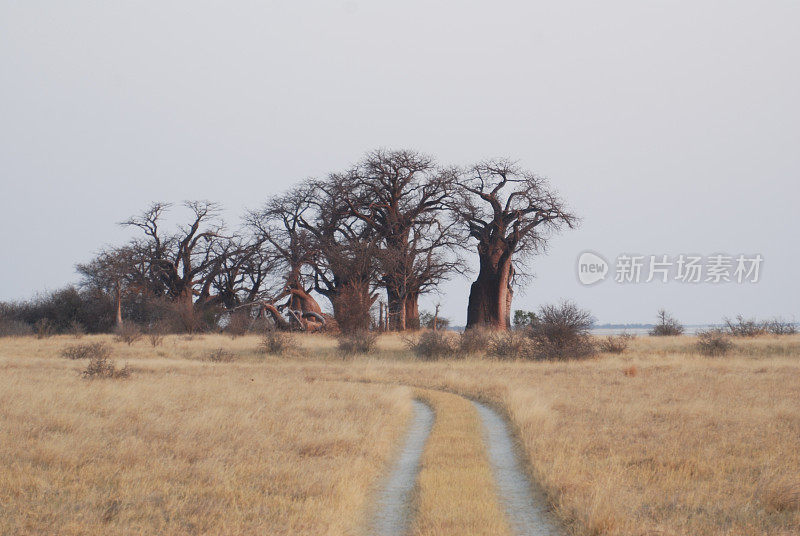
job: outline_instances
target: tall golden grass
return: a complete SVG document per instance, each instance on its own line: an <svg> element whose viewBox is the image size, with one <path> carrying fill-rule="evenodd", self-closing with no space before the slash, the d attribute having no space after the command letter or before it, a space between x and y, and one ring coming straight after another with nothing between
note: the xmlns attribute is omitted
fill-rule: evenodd
<svg viewBox="0 0 800 536"><path fill-rule="evenodd" d="M153 358L131 359L132 376L124 380L85 380L80 377L81 363L54 357L9 357L3 344L0 356L0 534L82 535L91 534L327 534L359 534L364 524L370 490L383 472L410 412L410 389L364 385L308 382L301 371L268 371L252 364L194 362ZM147 354L146 345L134 346Z"/></svg>

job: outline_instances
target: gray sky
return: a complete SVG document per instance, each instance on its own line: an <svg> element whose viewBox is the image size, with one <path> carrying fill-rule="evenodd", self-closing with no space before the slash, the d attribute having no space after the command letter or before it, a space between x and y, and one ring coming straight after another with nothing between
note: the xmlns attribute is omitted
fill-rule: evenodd
<svg viewBox="0 0 800 536"><path fill-rule="evenodd" d="M562 298L572 298L604 321L651 321L657 308L664 306L686 322L718 321L723 315L782 315L800 320L797 239L800 180L800 3L793 1L460 1L381 1L141 2L0 0L0 223L4 243L0 277L0 300L17 299L76 280L74 263L87 260L102 245L124 241L130 234L114 224L145 207L152 200L208 199L223 202L231 219L301 179L343 169L375 147L418 149L436 156L442 163L467 164L492 156L509 156L548 178L583 218L582 227L556 238L548 255L535 260L536 279L515 300L514 308L530 308ZM765 258L758 284L616 283L610 280L587 288L576 281L576 256L588 248L612 260L619 254L760 254ZM443 286L441 300L446 315L463 324L469 280L457 279Z"/></svg>

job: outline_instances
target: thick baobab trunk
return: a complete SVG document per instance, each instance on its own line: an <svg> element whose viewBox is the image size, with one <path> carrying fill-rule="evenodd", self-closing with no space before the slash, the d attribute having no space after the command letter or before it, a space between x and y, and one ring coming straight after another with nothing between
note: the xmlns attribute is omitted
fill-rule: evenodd
<svg viewBox="0 0 800 536"><path fill-rule="evenodd" d="M406 327L412 329L416 329L420 327L418 300L418 294L414 293L410 293L405 300L405 317Z"/></svg>
<svg viewBox="0 0 800 536"><path fill-rule="evenodd" d="M513 272L510 255L494 255L495 258L481 258L481 264L478 277L471 287L468 305L466 328L479 327L485 327L497 330L505 330L510 328L510 313L513 294L511 287L511 280Z"/></svg>
<svg viewBox="0 0 800 536"><path fill-rule="evenodd" d="M389 331L404 331L406 328L406 300L391 288L387 288L387 306L389 325Z"/></svg>

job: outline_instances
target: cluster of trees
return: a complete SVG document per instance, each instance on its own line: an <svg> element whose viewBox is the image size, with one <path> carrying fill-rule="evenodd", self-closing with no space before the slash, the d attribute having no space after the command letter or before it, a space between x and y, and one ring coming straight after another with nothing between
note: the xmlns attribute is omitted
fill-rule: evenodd
<svg viewBox="0 0 800 536"><path fill-rule="evenodd" d="M201 329L226 312L246 311L255 305L280 328L314 330L336 322L344 332L376 326L393 331L420 327L419 298L453 275L466 273L466 252L476 247L480 270L471 286L466 327L485 326L497 329L509 328L513 289L531 256L543 250L554 231L575 226L577 221L545 180L505 160L487 161L465 169L439 165L433 158L416 152L376 150L345 171L305 181L285 193L268 199L260 208L248 211L237 229L229 229L222 220L218 204L198 201L184 203L189 216L181 226L169 227L165 220L170 204L158 202L121 224L138 231L131 242L102 250L92 261L78 266L83 292L102 295L112 302L116 324L129 320L146 323L167 311L189 331ZM325 314L316 297L327 299L333 318ZM385 305L375 306L380 295L385 296Z"/></svg>

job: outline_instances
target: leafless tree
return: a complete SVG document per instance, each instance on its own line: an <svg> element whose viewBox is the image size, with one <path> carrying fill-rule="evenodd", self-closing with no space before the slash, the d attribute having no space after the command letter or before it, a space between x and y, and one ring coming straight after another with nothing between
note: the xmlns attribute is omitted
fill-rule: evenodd
<svg viewBox="0 0 800 536"><path fill-rule="evenodd" d="M370 153L358 164L346 173L339 176L339 184L351 213L381 239L381 247L377 257L380 263L381 283L386 290L391 329L402 330L419 325L418 296L433 288L452 273L463 268L461 260L452 254L459 242L457 230L443 210L456 176L452 171L440 168L432 158L413 151L392 151L378 150Z"/></svg>
<svg viewBox="0 0 800 536"><path fill-rule="evenodd" d="M317 260L318 255L313 243L313 236L302 223L312 215L313 208L308 202L308 198L296 189L269 200L262 208L248 212L246 216L246 221L257 241L270 246L273 253L272 264L283 276L278 287L267 301L271 302L277 310L286 309L292 322L302 324L304 318L322 318L322 310L315 298L310 294L313 287L313 267ZM286 303L279 305L274 304L287 297Z"/></svg>
<svg viewBox="0 0 800 536"><path fill-rule="evenodd" d="M118 328L122 325L123 321L122 307L123 297L146 286L147 276L142 257L138 256L135 248L129 246L104 248L88 263L76 265L76 269L82 277L82 287L96 289L114 296L115 304L115 322Z"/></svg>
<svg viewBox="0 0 800 536"><path fill-rule="evenodd" d="M492 160L477 165L463 174L458 182L457 194L450 205L457 219L462 222L472 238L476 240L479 259L479 274L471 286L467 314L467 328L482 326L503 330L510 327L510 314L515 278L519 275L514 265L524 268L526 260L545 249L552 234L564 228L574 228L578 223L576 216L566 210L564 203L551 188L545 179L520 169L515 163L505 160Z"/></svg>
<svg viewBox="0 0 800 536"><path fill-rule="evenodd" d="M210 297L209 291L221 265L221 259L217 254L219 243L227 238L222 235L223 223L219 216L219 205L206 201L190 201L183 204L190 212L188 223L178 226L177 231L165 233L161 226L164 215L171 205L166 203L154 203L144 212L125 221L121 225L138 228L143 232L144 238L134 241L131 246L137 249L137 254L145 258L152 283L161 287L164 295L176 303L188 330L195 329L195 295L199 298L198 306L204 306Z"/></svg>

